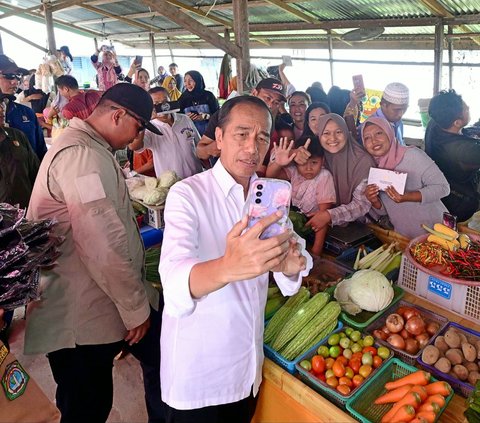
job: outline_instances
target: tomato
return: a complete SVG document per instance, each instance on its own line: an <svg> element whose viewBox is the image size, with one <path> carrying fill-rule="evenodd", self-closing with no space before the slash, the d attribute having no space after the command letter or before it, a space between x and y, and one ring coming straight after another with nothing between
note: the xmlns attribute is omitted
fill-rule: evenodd
<svg viewBox="0 0 480 423"><path fill-rule="evenodd" d="M337 378L333 376L326 379L326 383L330 386L334 388L336 388L338 385L338 380Z"/></svg>
<svg viewBox="0 0 480 423"><path fill-rule="evenodd" d="M324 374L327 379L331 377L334 377L335 375L334 371L331 369L327 369L329 370L326 370Z"/></svg>
<svg viewBox="0 0 480 423"><path fill-rule="evenodd" d="M339 385L346 385L350 387L354 386L352 380L344 376L339 378Z"/></svg>
<svg viewBox="0 0 480 423"><path fill-rule="evenodd" d="M342 355L342 356L337 357L336 360L336 361L341 362L344 366L348 363L348 359Z"/></svg>
<svg viewBox="0 0 480 423"><path fill-rule="evenodd" d="M329 347L329 351L330 357L337 358L342 352L341 348L337 345Z"/></svg>
<svg viewBox="0 0 480 423"><path fill-rule="evenodd" d="M315 377L320 380L324 382L326 382L326 378L324 374L316 374Z"/></svg>
<svg viewBox="0 0 480 423"><path fill-rule="evenodd" d="M371 365L362 365L359 370L359 374L365 378L366 378L372 373L372 369L373 370Z"/></svg>
<svg viewBox="0 0 480 423"><path fill-rule="evenodd" d="M312 368L315 373L322 373L324 372L326 367L325 360L322 356L318 355L314 355L316 356L313 356L311 362Z"/></svg>
<svg viewBox="0 0 480 423"><path fill-rule="evenodd" d="M330 357L326 359L325 358L325 363L326 369L331 369L335 361L335 359L331 357Z"/></svg>
<svg viewBox="0 0 480 423"><path fill-rule="evenodd" d="M352 368L350 367L346 367L345 370L345 376L349 378L350 379L352 379L354 375L354 372Z"/></svg>
<svg viewBox="0 0 480 423"><path fill-rule="evenodd" d="M332 368L333 371L335 376L338 377L343 377L345 374L345 367L343 363L337 360L334 364Z"/></svg>
<svg viewBox="0 0 480 423"><path fill-rule="evenodd" d="M352 379L353 386L356 387L363 383L364 379L364 377L359 374L356 374Z"/></svg>
<svg viewBox="0 0 480 423"><path fill-rule="evenodd" d="M362 351L358 351L360 352L353 353L351 358L354 359L358 358L359 359L361 360L363 355L363 352Z"/></svg>
<svg viewBox="0 0 480 423"><path fill-rule="evenodd" d="M352 358L349 362L349 366L353 371L356 375L357 374L362 364L360 359L356 358Z"/></svg>
<svg viewBox="0 0 480 423"><path fill-rule="evenodd" d="M372 356L373 356L377 355L377 349L375 347L371 346L367 346L363 348L362 352L364 353L368 352L372 354Z"/></svg>
<svg viewBox="0 0 480 423"><path fill-rule="evenodd" d="M379 367L380 367L383 362L382 358L377 355L376 354L373 358L373 366L375 369Z"/></svg>
<svg viewBox="0 0 480 423"><path fill-rule="evenodd" d="M349 395L351 392L351 388L347 385L338 385L336 388L339 393L345 396Z"/></svg>

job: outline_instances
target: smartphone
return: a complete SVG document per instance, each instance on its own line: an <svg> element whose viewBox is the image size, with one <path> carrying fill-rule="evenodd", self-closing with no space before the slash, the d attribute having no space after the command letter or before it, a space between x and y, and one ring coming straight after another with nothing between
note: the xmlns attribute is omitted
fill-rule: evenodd
<svg viewBox="0 0 480 423"><path fill-rule="evenodd" d="M354 90L358 93L362 93L365 94L365 88L364 84L363 77L362 75L353 75L352 78Z"/></svg>
<svg viewBox="0 0 480 423"><path fill-rule="evenodd" d="M457 217L454 215L447 212L444 212L443 215L443 224L448 227L454 230L457 230Z"/></svg>
<svg viewBox="0 0 480 423"><path fill-rule="evenodd" d="M284 231L288 223L288 216L290 208L291 194L291 184L287 181L268 178L258 178L251 183L246 204L248 219L248 228L252 227L260 220L280 210L283 214L280 220L267 227L260 236L260 239L267 239L280 234Z"/></svg>
<svg viewBox="0 0 480 423"><path fill-rule="evenodd" d="M155 112L158 114L165 114L172 113L180 111L179 102L177 101L170 101L166 102L160 103L155 104Z"/></svg>
<svg viewBox="0 0 480 423"><path fill-rule="evenodd" d="M135 61L134 59L135 64L141 67L142 65L143 60L143 56L139 55L135 56Z"/></svg>
<svg viewBox="0 0 480 423"><path fill-rule="evenodd" d="M282 56L282 61L285 66L292 66L292 60L291 56Z"/></svg>

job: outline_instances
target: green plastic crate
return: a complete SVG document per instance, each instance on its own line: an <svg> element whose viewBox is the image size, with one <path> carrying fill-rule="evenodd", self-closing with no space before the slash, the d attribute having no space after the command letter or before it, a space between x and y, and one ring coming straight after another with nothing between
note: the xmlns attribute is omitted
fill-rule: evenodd
<svg viewBox="0 0 480 423"><path fill-rule="evenodd" d="M386 404L378 405L374 404L374 400L386 392L384 386L387 382L395 380L419 370L415 367L409 365L395 358L394 358L379 369L375 376L362 386L356 395L346 403L347 410L358 420L364 423L379 423L382 417L392 406L392 404ZM437 416L437 421L448 405L453 396L453 391L446 399L445 405ZM431 381L438 380L432 377Z"/></svg>

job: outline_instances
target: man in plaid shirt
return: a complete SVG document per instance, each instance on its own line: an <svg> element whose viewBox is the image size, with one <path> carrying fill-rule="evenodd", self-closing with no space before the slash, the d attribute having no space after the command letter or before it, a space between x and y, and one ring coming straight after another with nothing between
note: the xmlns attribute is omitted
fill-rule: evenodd
<svg viewBox="0 0 480 423"><path fill-rule="evenodd" d="M61 112L64 118L69 120L75 117L84 120L89 117L99 101L103 93L102 91L90 90L80 90L77 81L73 76L67 75L62 75L57 80L57 85L59 93L69 101L67 105L65 105Z"/></svg>

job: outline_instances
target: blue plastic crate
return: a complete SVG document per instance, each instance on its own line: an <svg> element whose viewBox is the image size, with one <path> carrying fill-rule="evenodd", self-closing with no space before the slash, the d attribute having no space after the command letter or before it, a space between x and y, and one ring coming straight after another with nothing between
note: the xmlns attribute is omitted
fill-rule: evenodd
<svg viewBox="0 0 480 423"><path fill-rule="evenodd" d="M264 352L265 356L273 361L281 367L288 371L289 373L293 374L297 371L295 365L298 360L298 357L291 361L286 360L282 355L273 349L268 345L264 343ZM339 321L338 322L336 329L330 333L335 333L340 331L343 327L343 323ZM312 347L312 349L316 349L322 343L331 335L329 334L319 342Z"/></svg>

